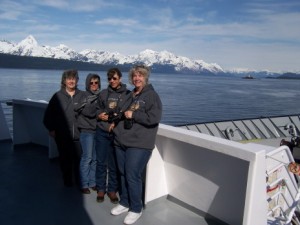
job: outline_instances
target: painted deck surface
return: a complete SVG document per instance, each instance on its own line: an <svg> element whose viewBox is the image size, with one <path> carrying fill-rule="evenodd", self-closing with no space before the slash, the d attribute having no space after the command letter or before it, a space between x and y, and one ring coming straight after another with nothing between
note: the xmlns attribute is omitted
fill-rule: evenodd
<svg viewBox="0 0 300 225"><path fill-rule="evenodd" d="M277 225L277 214L268 220L267 216L269 211L266 207L266 185L272 187L278 184L266 183L266 172L271 175L280 168L279 178L274 181L288 178L287 186L291 193L288 199L288 207L281 206L284 212L288 216L285 220L290 221L295 205L291 202L299 200L299 190L293 178L287 171L286 164L294 160L290 150L285 146L279 147L280 140L284 138L288 139L299 131L300 121L298 116L267 119L257 119L242 121L224 121L219 123L187 127L183 129L160 124L153 156L148 165L146 180L145 199L148 203L142 217L136 224L212 225L221 223L216 218L220 218L230 224L240 225L267 224ZM4 142L10 132L6 128L0 146L1 173L0 200L0 220L4 224L59 224L123 224L125 215L115 217L110 215L110 211L113 206L108 200L101 204L95 202L96 196L95 191L90 195L82 195L77 187L69 188L63 187L61 176L57 160L51 160L57 153L41 121L44 114L45 103L31 101L13 100L13 143L18 146L13 149L11 142ZM214 221L208 219L208 214L216 217ZM198 132L189 132L195 128ZM286 192L277 192L285 196ZM36 143L29 145L24 143ZM274 207L280 206L275 203Z"/></svg>
<svg viewBox="0 0 300 225"><path fill-rule="evenodd" d="M93 192L89 195L83 195L77 187L64 188L57 159L49 160L48 155L48 149L37 145L21 145L17 146L13 149L12 143L8 141L0 142L0 166L1 170L0 201L0 220L2 225L65 225L69 224L76 225L94 225L98 224L109 225L123 224L125 215L115 216L110 215L110 210L115 206L107 199L102 203L96 203L96 193ZM221 223L204 218L181 206L165 198L161 198L148 204L141 218L134 224L141 225L218 225Z"/></svg>

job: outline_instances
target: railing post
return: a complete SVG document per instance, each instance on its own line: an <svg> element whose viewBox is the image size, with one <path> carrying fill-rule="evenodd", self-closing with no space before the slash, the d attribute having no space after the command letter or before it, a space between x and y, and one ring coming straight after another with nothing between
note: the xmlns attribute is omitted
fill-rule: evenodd
<svg viewBox="0 0 300 225"><path fill-rule="evenodd" d="M1 102L0 104L0 141L10 140L12 139L10 134L8 126L6 120L3 110Z"/></svg>

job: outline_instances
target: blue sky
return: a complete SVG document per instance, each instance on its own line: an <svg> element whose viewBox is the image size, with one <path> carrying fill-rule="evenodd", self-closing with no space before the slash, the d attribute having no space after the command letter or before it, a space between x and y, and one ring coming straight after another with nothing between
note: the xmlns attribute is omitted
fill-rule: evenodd
<svg viewBox="0 0 300 225"><path fill-rule="evenodd" d="M175 54L193 59L201 59L208 63L217 63L224 69L234 69L239 68L248 69L278 71L300 71L300 0L158 0L145 1L139 0L110 1L94 0L0 0L0 39L18 42L30 35L34 36L40 45L56 46L60 44L64 44L77 51L89 49L117 52L126 55L136 54L146 49L157 51L166 50Z"/></svg>

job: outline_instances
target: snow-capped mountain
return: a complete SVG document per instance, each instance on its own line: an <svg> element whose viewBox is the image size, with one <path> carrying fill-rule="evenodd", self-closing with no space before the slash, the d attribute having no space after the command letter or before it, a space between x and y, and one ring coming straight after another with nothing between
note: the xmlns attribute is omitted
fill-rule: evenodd
<svg viewBox="0 0 300 225"><path fill-rule="evenodd" d="M149 66L168 66L168 68L174 68L174 71L180 72L207 73L215 74L224 72L222 68L218 64L212 63L207 63L202 60L192 60L186 57L174 55L174 54L167 51L163 51L159 52L147 49L135 55L123 55L117 52L111 52L88 49L78 52L75 51L65 45L61 44L55 47L45 46L39 45L35 38L31 35L30 35L19 43L14 43L4 40L0 41L0 53L10 54L14 55L25 56L40 57L71 60L87 62L106 65L110 64L119 65L140 63L144 63Z"/></svg>

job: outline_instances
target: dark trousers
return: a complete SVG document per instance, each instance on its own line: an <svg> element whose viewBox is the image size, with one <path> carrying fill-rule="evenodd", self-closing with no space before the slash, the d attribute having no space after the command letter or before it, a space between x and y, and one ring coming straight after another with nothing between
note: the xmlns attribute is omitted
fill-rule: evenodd
<svg viewBox="0 0 300 225"><path fill-rule="evenodd" d="M77 141L70 139L62 137L56 137L55 139L57 146L59 154L59 158L60 166L62 172L64 183L66 186L70 186L73 184L74 180L78 184L80 183L79 168L81 153L81 146L79 140Z"/></svg>
<svg viewBox="0 0 300 225"><path fill-rule="evenodd" d="M95 145L96 153L96 158L97 162L96 167L96 181L97 191L106 192L110 193L111 192L118 192L119 186L119 179L116 162L116 158L115 151L113 143L114 138L112 133L109 133L97 127L96 132L95 139L96 147Z"/></svg>

